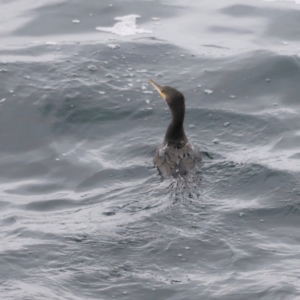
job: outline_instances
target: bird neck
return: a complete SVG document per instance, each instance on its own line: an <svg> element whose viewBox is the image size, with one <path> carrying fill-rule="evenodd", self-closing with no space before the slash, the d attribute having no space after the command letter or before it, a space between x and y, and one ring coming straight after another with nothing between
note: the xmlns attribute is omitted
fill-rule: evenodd
<svg viewBox="0 0 300 300"><path fill-rule="evenodd" d="M180 112L174 113L176 112L172 111L172 120L167 129L164 142L166 144L175 145L175 147L180 147L186 144L187 143L187 139L184 130L183 126L184 118L184 110L183 110L179 113Z"/></svg>

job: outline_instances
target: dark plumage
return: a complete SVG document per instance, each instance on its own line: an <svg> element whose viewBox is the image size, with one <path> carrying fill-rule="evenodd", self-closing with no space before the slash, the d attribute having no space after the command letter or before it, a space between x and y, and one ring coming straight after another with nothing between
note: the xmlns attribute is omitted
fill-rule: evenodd
<svg viewBox="0 0 300 300"><path fill-rule="evenodd" d="M160 86L150 79L149 81L159 93L161 96L167 103L171 111L172 119L167 129L163 143L157 150L153 159L154 163L157 167L162 175L177 177L186 175L201 159L198 149L190 144L185 134L183 126L185 113L185 100L183 94L174 88L167 86Z"/></svg>

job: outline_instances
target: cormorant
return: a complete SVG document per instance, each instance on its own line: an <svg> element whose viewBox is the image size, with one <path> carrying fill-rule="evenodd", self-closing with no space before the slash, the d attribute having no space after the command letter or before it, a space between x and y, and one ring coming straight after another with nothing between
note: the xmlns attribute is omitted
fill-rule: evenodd
<svg viewBox="0 0 300 300"><path fill-rule="evenodd" d="M177 177L187 175L189 171L193 169L197 163L201 161L201 157L198 149L190 144L185 134L183 126L185 113L185 99L182 93L174 88L167 86L161 86L155 83L152 79L147 80L158 92L168 105L171 111L172 119L167 129L163 143L156 151L153 161L162 175Z"/></svg>

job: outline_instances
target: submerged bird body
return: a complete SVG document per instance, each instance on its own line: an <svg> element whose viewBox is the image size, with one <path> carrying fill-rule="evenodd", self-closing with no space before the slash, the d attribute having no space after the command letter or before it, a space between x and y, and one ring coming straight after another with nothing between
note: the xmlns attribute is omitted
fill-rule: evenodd
<svg viewBox="0 0 300 300"><path fill-rule="evenodd" d="M162 175L175 177L187 175L189 171L193 169L198 162L202 160L198 149L190 144L185 134L183 126L185 113L185 100L183 94L174 88L166 86L160 86L150 79L149 81L167 103L172 113L172 120L167 129L163 143L157 150L153 159L154 163L157 167Z"/></svg>

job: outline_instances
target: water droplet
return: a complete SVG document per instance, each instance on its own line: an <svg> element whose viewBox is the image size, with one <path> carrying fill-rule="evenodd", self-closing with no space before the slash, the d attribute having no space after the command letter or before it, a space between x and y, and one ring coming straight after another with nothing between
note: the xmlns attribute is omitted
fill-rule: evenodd
<svg viewBox="0 0 300 300"><path fill-rule="evenodd" d="M107 45L108 47L108 48L115 50L113 49L118 49L121 47L117 44L111 44Z"/></svg>
<svg viewBox="0 0 300 300"><path fill-rule="evenodd" d="M186 250L190 250L190 247L185 247Z"/></svg>
<svg viewBox="0 0 300 300"><path fill-rule="evenodd" d="M261 218L260 222L264 222L263 218L262 220Z"/></svg>
<svg viewBox="0 0 300 300"><path fill-rule="evenodd" d="M272 80L270 78L266 78L265 80L266 82L270 82Z"/></svg>
<svg viewBox="0 0 300 300"><path fill-rule="evenodd" d="M9 90L10 93L14 93L14 90Z"/></svg>
<svg viewBox="0 0 300 300"><path fill-rule="evenodd" d="M181 255L183 254L178 254L179 257L183 256Z"/></svg>
<svg viewBox="0 0 300 300"><path fill-rule="evenodd" d="M149 101L151 100L147 99L144 101L148 104L151 102Z"/></svg>
<svg viewBox="0 0 300 300"><path fill-rule="evenodd" d="M54 159L57 161L59 161L59 158Z"/></svg>
<svg viewBox="0 0 300 300"><path fill-rule="evenodd" d="M245 214L241 212L239 215L241 217Z"/></svg>
<svg viewBox="0 0 300 300"><path fill-rule="evenodd" d="M283 46L284 45L288 45L289 43L285 41L282 41Z"/></svg>
<svg viewBox="0 0 300 300"><path fill-rule="evenodd" d="M107 92L104 91L99 91L99 94L103 95Z"/></svg>
<svg viewBox="0 0 300 300"><path fill-rule="evenodd" d="M218 139L214 139L213 142L215 144L219 144L219 140Z"/></svg>
<svg viewBox="0 0 300 300"><path fill-rule="evenodd" d="M2 103L6 101L6 98L2 98L4 99L0 100L0 103Z"/></svg>
<svg viewBox="0 0 300 300"><path fill-rule="evenodd" d="M158 73L154 75L157 77L161 77L160 78L164 76L162 73Z"/></svg>
<svg viewBox="0 0 300 300"><path fill-rule="evenodd" d="M108 74L105 75L106 78L114 78L114 76L113 75L108 73Z"/></svg>
<svg viewBox="0 0 300 300"><path fill-rule="evenodd" d="M76 20L72 20L72 23L76 24L80 23L80 20L74 19Z"/></svg>
<svg viewBox="0 0 300 300"><path fill-rule="evenodd" d="M222 125L224 125L224 127L228 127L230 124L230 122L226 122Z"/></svg>
<svg viewBox="0 0 300 300"><path fill-rule="evenodd" d="M194 124L190 124L192 125L188 125L190 126L188 127L192 129L196 127L195 126Z"/></svg>
<svg viewBox="0 0 300 300"><path fill-rule="evenodd" d="M197 87L202 87L202 85L200 84L198 84Z"/></svg>
<svg viewBox="0 0 300 300"><path fill-rule="evenodd" d="M213 90L208 90L208 89L204 91L205 93L209 95L213 93Z"/></svg>
<svg viewBox="0 0 300 300"><path fill-rule="evenodd" d="M161 19L157 17L155 17L150 18L154 21L159 21Z"/></svg>
<svg viewBox="0 0 300 300"><path fill-rule="evenodd" d="M235 95L231 95L229 96L231 99L235 99L237 97Z"/></svg>
<svg viewBox="0 0 300 300"><path fill-rule="evenodd" d="M98 70L96 66L95 65L92 65L88 66L88 69L91 71L97 71Z"/></svg>
<svg viewBox="0 0 300 300"><path fill-rule="evenodd" d="M5 73L9 71L6 69L0 69L0 73Z"/></svg>

